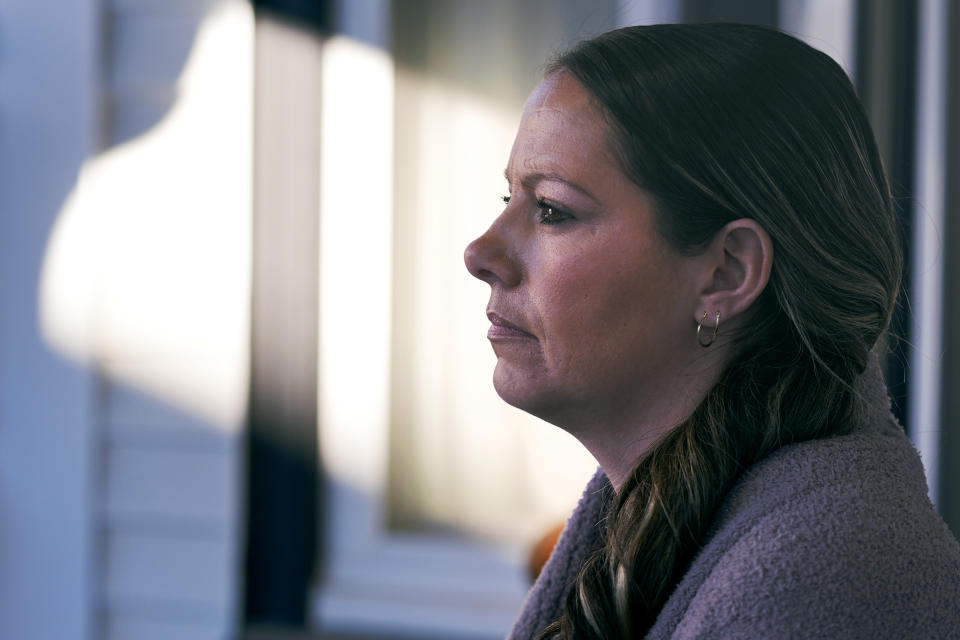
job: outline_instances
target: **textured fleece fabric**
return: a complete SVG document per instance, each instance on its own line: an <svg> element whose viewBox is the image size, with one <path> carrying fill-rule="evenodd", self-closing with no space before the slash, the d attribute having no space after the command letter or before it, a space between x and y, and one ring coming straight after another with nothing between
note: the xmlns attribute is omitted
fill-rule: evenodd
<svg viewBox="0 0 960 640"><path fill-rule="evenodd" d="M859 382L862 401L859 421L852 434L784 446L746 471L724 499L698 554L671 594L646 637L654 639L801 638L903 639L912 638L960 638L960 546L930 503L920 459L891 414L888 395L874 361ZM554 552L528 596L509 640L527 640L560 615L564 596L588 556L602 544L603 519L614 495L606 476L599 470L589 483Z"/></svg>

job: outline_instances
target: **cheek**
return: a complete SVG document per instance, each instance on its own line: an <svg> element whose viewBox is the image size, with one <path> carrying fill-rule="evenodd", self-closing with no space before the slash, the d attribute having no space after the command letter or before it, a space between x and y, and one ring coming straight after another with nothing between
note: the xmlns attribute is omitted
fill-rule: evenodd
<svg viewBox="0 0 960 640"><path fill-rule="evenodd" d="M555 358L571 359L618 358L625 351L635 351L640 348L657 348L658 343L672 343L683 317L681 281L672 265L655 251L643 252L620 246L588 254L579 254L554 261L551 270L553 277L543 283L538 306L543 319L546 343Z"/></svg>
<svg viewBox="0 0 960 640"><path fill-rule="evenodd" d="M544 275L536 292L534 301L539 311L546 330L566 330L577 326L590 324L590 317L598 299L604 296L605 278L609 276L588 256L572 253L566 256L556 257L548 262L544 271Z"/></svg>
<svg viewBox="0 0 960 640"><path fill-rule="evenodd" d="M618 337L622 330L639 329L645 319L644 309L651 303L651 286L639 265L623 261L612 261L605 255L579 256L554 261L551 271L553 277L543 282L537 306L542 314L547 341L561 343L564 348L574 351L602 347L610 338Z"/></svg>

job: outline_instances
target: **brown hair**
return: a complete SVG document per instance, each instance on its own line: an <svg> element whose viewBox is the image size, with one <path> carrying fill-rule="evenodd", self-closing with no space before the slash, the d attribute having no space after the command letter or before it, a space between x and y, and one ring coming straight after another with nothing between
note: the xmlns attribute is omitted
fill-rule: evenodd
<svg viewBox="0 0 960 640"><path fill-rule="evenodd" d="M646 633L695 554L724 495L744 469L784 444L844 433L855 422L855 380L867 364L869 352L886 329L899 291L902 259L891 196L868 121L845 73L830 57L785 34L762 27L727 24L629 26L579 44L549 65L547 74L566 69L593 95L608 126L611 144L625 173L656 199L659 231L677 249L695 255L725 223L743 217L755 219L771 236L775 256L769 284L750 310L749 332L736 337L735 354L717 384L689 418L667 435L641 459L623 484L606 522L606 544L586 564L568 595L562 617L541 632L539 638L638 638Z"/></svg>

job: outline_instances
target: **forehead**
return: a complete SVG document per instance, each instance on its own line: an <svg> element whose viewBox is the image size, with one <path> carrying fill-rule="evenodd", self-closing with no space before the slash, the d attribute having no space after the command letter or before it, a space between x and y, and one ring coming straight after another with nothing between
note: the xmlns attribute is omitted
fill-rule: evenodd
<svg viewBox="0 0 960 640"><path fill-rule="evenodd" d="M546 171L579 174L590 174L613 168L611 156L607 151L607 129L591 95L569 72L559 71L547 77L535 90L526 104L512 152L508 169L509 174L537 173Z"/></svg>
<svg viewBox="0 0 960 640"><path fill-rule="evenodd" d="M532 93L525 106L525 114L541 110L557 110L563 113L566 117L587 123L595 119L597 115L592 97L582 84L569 72L564 69L548 75L536 88Z"/></svg>

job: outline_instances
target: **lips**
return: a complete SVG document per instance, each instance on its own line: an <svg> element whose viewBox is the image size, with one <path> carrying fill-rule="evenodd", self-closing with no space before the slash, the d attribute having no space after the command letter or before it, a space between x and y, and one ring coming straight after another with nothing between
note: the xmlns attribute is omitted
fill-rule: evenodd
<svg viewBox="0 0 960 640"><path fill-rule="evenodd" d="M489 340L531 339L537 339L533 335L525 331L515 324L507 320L493 312L488 312L487 316L491 323L487 336Z"/></svg>

